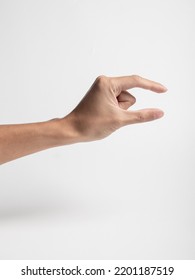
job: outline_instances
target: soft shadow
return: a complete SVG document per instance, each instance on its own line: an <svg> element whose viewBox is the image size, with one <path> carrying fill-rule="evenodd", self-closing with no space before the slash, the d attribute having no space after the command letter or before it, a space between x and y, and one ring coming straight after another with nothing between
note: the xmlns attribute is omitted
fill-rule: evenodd
<svg viewBox="0 0 195 280"><path fill-rule="evenodd" d="M59 206L57 205L37 204L33 204L35 205L21 205L9 207L0 207L0 222L7 221L22 219L30 219L44 217L48 216L60 211Z"/></svg>
<svg viewBox="0 0 195 280"><path fill-rule="evenodd" d="M15 197L17 198L7 201L0 201L0 222L12 221L19 220L24 220L22 219L28 220L48 218L58 215L63 215L65 218L71 215L71 212L74 211L74 201L70 195L65 193L56 193L56 195L52 195L52 193L47 193L47 195L39 194L39 196L35 193L31 193L31 197L27 196L19 197L21 198Z"/></svg>

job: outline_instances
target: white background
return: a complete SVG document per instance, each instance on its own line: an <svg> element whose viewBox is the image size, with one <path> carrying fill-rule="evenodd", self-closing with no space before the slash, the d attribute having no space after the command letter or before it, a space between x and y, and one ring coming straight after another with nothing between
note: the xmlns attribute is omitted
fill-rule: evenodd
<svg viewBox="0 0 195 280"><path fill-rule="evenodd" d="M147 107L159 107L165 111L165 117L157 121L123 128L103 141L67 146L46 151L5 164L0 167L0 259L195 259L195 177L194 173L195 155L194 97L195 43L194 1L186 0L158 0L82 1L38 0L28 1L0 0L0 123L20 123L41 121L64 116L75 107L98 75L115 76L137 74L160 82L169 88L168 93L161 95L136 89L131 91L137 97L137 104L132 109Z"/></svg>

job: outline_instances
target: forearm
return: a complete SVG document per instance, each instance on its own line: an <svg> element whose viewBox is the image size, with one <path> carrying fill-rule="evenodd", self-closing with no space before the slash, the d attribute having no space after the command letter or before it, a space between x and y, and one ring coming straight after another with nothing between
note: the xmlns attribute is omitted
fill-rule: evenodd
<svg viewBox="0 0 195 280"><path fill-rule="evenodd" d="M72 144L79 141L79 137L74 128L73 121L68 116L62 119L56 119L44 122L27 124L1 125L0 128L0 164L34 153L47 149L68 144Z"/></svg>

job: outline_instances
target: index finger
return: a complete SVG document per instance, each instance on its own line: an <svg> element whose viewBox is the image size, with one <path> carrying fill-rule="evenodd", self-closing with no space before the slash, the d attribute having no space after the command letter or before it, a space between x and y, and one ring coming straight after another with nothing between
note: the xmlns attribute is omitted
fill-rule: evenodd
<svg viewBox="0 0 195 280"><path fill-rule="evenodd" d="M124 91L135 87L142 88L148 90L150 90L157 93L162 93L168 90L167 89L167 88L161 84L154 81L149 80L144 78L137 75L134 75L130 76L125 76L112 78L116 86L119 91Z"/></svg>

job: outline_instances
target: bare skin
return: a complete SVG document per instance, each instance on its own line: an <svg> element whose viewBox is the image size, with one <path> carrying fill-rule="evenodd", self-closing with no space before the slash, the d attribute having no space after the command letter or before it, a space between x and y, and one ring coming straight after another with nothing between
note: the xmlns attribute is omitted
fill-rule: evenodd
<svg viewBox="0 0 195 280"><path fill-rule="evenodd" d="M44 122L27 124L0 125L0 164L34 153L47 149L59 146L81 142L93 141L103 139L121 127L127 125L155 120L162 117L164 113L161 109L151 108L134 111L126 110L136 102L135 98L126 90L137 87L152 91L158 93L166 92L167 89L162 85L156 82L148 80L136 75L122 77L113 77L99 76L95 81L82 100L72 112L63 118L55 119Z"/></svg>

